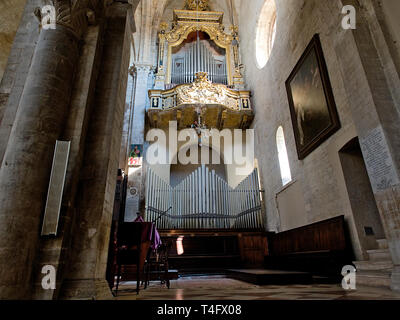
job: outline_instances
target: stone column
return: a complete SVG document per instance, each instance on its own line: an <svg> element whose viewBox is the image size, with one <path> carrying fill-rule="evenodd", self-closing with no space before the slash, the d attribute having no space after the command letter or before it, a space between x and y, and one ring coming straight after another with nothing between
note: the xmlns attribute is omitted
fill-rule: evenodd
<svg viewBox="0 0 400 320"><path fill-rule="evenodd" d="M32 267L34 263L38 246L40 231L40 224L44 210L55 143L61 134L70 99L74 69L79 57L77 36L71 29L63 25L57 25L55 30L42 30L38 42L22 95L14 124L5 153L0 173L0 299L30 299L32 284Z"/></svg>
<svg viewBox="0 0 400 320"><path fill-rule="evenodd" d="M134 68L135 76L135 84L134 113L131 125L131 135L130 139L132 144L144 145L145 139L145 126L146 108L148 93L148 88L149 84L148 81L150 73L153 69L152 65L142 64L136 64ZM144 174L143 166L139 167L128 169L128 179L127 194L125 216L125 221L133 221L136 217L136 212L140 211L143 207L141 204L144 199L144 192L145 188L144 183Z"/></svg>
<svg viewBox="0 0 400 320"><path fill-rule="evenodd" d="M115 2L107 8L103 41L103 51L100 72L96 85L96 91L85 144L85 154L80 176L75 219L73 223L71 253L66 264L66 275L60 290L60 299L107 299L112 298L111 291L106 280L106 271L113 210L123 126L130 55L130 32L127 28L127 11L132 9L131 5Z"/></svg>
<svg viewBox="0 0 400 320"><path fill-rule="evenodd" d="M135 87L134 112L132 127L132 131L131 140L133 144L144 144L146 106L148 94L148 81L149 75L153 68L151 65L141 64L135 64L136 78L135 76L136 83Z"/></svg>

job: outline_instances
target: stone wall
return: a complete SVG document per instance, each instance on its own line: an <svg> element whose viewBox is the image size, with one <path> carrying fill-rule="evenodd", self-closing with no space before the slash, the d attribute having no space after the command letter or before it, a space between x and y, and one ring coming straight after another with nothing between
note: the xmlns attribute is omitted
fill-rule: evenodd
<svg viewBox="0 0 400 320"><path fill-rule="evenodd" d="M250 5L246 2L241 2L240 29L242 59L245 66L245 81L253 93L253 104L256 114L254 125L257 146L264 146L255 149L266 193L266 207L269 230L281 231L344 214L348 223L356 258L363 258L365 254L358 238L338 152L352 138L365 135L382 120L377 118L376 101L366 99L371 90L368 86L368 76L362 68L367 68L371 74L371 79L379 73L377 69L379 64L363 65L359 55L365 49L358 45L352 30L345 30L341 27L343 2L338 0L276 1L277 9L277 31L274 45L268 64L261 70L256 66L255 47L255 38L258 15L265 0L253 0ZM316 32L320 35L325 58L342 128L302 161L298 160L285 83L306 47ZM385 87L388 93L384 100L395 105L399 90L394 88L397 73L395 68L393 55L384 47L388 47L382 34L378 34L381 25L371 13L373 1L365 0L363 10L354 2L344 4L354 4L357 9L357 18L368 16L368 26L375 31L368 43L374 48L374 43L382 44L378 54L385 66L385 77L388 81L374 84L380 88ZM283 188L280 174L276 141L276 132L279 126L283 126L291 169L293 184ZM285 218L278 210L277 195L293 193L294 200L304 198L304 207L297 210L285 210ZM364 23L360 20L358 33L363 32ZM385 114L395 115L393 109ZM397 149L397 142L393 139L394 145ZM256 19L247 19L250 15ZM355 112L356 104L360 108ZM285 220L285 226L280 222ZM290 201L290 197L284 201Z"/></svg>

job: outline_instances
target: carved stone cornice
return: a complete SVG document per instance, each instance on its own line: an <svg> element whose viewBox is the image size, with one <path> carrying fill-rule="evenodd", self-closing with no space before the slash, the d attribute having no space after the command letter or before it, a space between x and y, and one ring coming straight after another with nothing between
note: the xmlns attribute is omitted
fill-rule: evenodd
<svg viewBox="0 0 400 320"><path fill-rule="evenodd" d="M96 19L96 14L102 1L100 0L44 0L44 5L50 5L54 6L56 14L56 24L63 26L69 29L79 38L80 38L86 29L89 24L94 24Z"/></svg>

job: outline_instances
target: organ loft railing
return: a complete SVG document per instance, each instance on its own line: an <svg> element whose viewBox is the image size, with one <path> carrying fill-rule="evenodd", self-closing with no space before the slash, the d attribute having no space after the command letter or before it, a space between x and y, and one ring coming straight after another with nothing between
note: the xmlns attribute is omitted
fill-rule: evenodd
<svg viewBox="0 0 400 320"><path fill-rule="evenodd" d="M146 188L146 221L156 221L158 229L243 229L264 230L265 224L261 199L261 193L257 168L233 190L227 183L213 171L202 165L185 179L177 187L172 187L162 179L152 170L148 168Z"/></svg>

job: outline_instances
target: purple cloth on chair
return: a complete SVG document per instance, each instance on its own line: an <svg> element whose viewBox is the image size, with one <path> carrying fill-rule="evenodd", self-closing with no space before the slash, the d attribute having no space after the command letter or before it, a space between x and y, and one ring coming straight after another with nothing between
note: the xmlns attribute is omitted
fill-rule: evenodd
<svg viewBox="0 0 400 320"><path fill-rule="evenodd" d="M152 246L152 249L155 250L159 248L162 243L161 238L158 231L156 227L154 225L154 238Z"/></svg>
<svg viewBox="0 0 400 320"><path fill-rule="evenodd" d="M154 224L155 223L151 223L151 227L147 232L143 233L146 234L146 240L153 240L152 246L151 246L153 250L155 250L159 248L162 243L161 238L157 229L154 225ZM143 218L144 217L140 216L133 222L144 223L145 223ZM154 231L154 236L153 233L153 229ZM150 227L150 222L149 225Z"/></svg>

